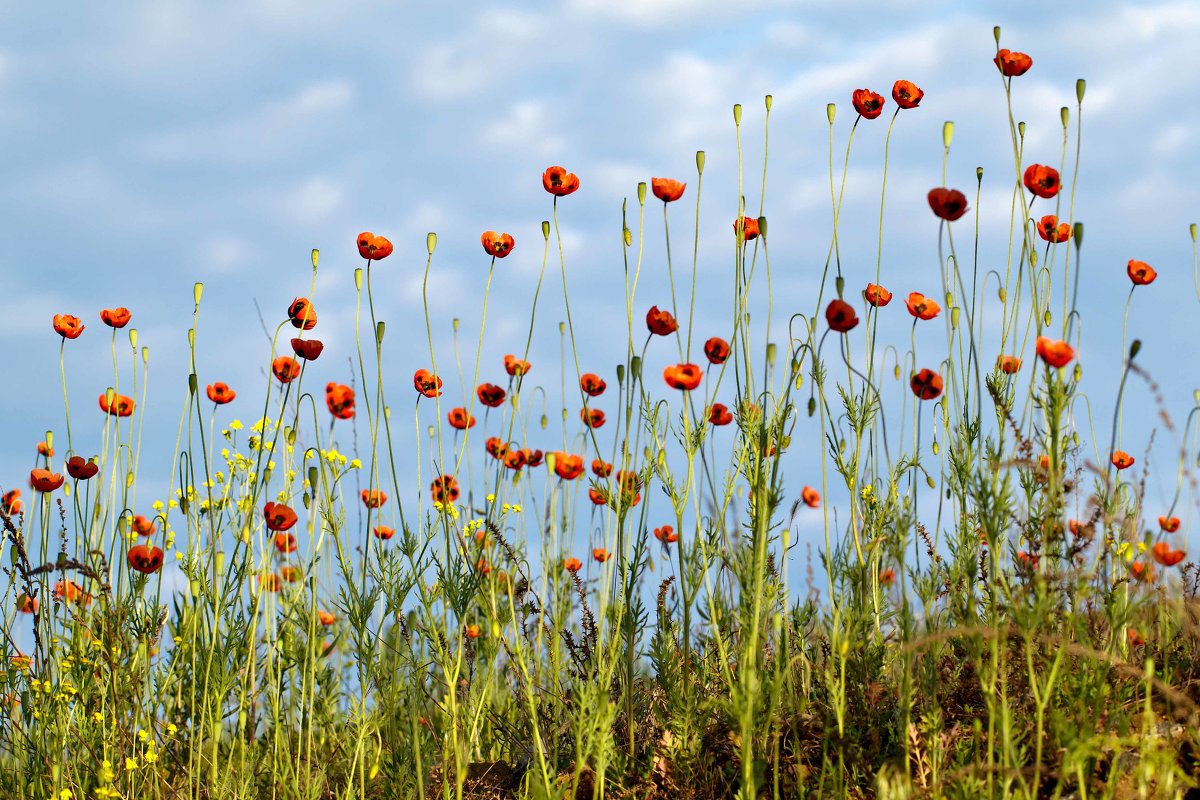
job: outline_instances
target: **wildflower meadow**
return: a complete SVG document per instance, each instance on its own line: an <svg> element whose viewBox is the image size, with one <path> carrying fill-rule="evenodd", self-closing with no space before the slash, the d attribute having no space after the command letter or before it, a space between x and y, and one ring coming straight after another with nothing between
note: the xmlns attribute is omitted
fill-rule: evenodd
<svg viewBox="0 0 1200 800"><path fill-rule="evenodd" d="M291 276L283 286L247 286L263 304L237 327L237 352L205 352L213 297L197 282L171 335L188 346L159 361L154 338L137 328L140 311L66 286L63 307L36 309L42 334L25 358L55 364L60 380L19 389L46 434L0 471L4 661L0 673L0 797L24 800L292 798L1104 798L1200 798L1200 569L1194 564L1198 443L1190 344L1130 320L1131 309L1157 309L1168 272L1179 287L1197 279L1194 209L1162 208L1155 231L1129 231L1120 251L1089 252L1076 189L1092 166L1083 154L1089 88L1081 78L1061 110L1021 96L1041 57L997 29L973 51L992 79L972 91L1006 116L1004 170L971 169L979 154L956 151L954 121L921 146L942 157L919 190L887 183L901 153L892 135L926 110L937 80L864 88L849 83L800 136L823 147L823 233L796 252L772 252L772 234L795 220L772 216L772 155L784 135L772 127L773 96L733 107L722 147L686 154L689 170L640 180L601 201L612 211L602 280L579 274L572 230L590 175L552 162L522 179L543 189L544 213L509 230L463 230L453 221L419 239L384 228L273 255ZM476 308L442 312L438 236L472 240ZM898 208L919 208L920 271L892 269L884 221ZM1082 307L1081 283L1120 285L1124 306ZM1138 361L1144 345L1177 350L1179 370L1155 375ZM736 165L736 192L706 190L708 160ZM354 288L353 318L323 311L329 285ZM525 300L498 325L488 298L503 284ZM1121 331L1121 352L1086 351L1084 331ZM142 423L154 403L177 415L172 437ZM1006 218L1004 238L980 236L983 209ZM1151 237L1171 248L1170 263L1154 263L1139 249ZM842 216L846 195L868 194L874 212ZM1086 394L1091 373L1117 373L1104 398ZM814 278L811 294L781 289L798 270ZM410 303L382 299L399 280L412 281ZM105 383L80 388L81 369L100 364ZM583 311L581 295L601 296L607 316ZM720 208L720 229L701 222L707 207ZM396 335L402 320L424 336Z"/></svg>

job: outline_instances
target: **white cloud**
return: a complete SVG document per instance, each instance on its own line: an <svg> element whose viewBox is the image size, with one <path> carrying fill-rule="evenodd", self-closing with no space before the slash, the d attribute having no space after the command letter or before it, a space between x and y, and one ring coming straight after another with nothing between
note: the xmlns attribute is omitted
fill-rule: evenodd
<svg viewBox="0 0 1200 800"><path fill-rule="evenodd" d="M302 182L286 192L282 202L282 208L291 221L302 224L310 224L322 222L343 207L346 197L346 191L341 182L322 176L314 176Z"/></svg>
<svg viewBox="0 0 1200 800"><path fill-rule="evenodd" d="M330 128L338 113L347 109L356 97L355 87L349 80L329 79L306 85L292 95L222 121L205 123L145 137L138 148L142 157L155 161L182 162L211 161L237 164L281 159L307 144L318 142Z"/></svg>
<svg viewBox="0 0 1200 800"><path fill-rule="evenodd" d="M513 74L529 68L539 59L536 46L548 30L548 22L545 16L515 9L491 9L480 14L474 25L462 34L427 45L419 49L412 63L409 89L426 98L450 100L479 93L490 87L506 86Z"/></svg>
<svg viewBox="0 0 1200 800"><path fill-rule="evenodd" d="M565 148L564 138L553 132L552 127L559 117L553 114L548 103L542 100L533 99L516 102L506 114L488 123L480 133L481 144L506 152L521 151L529 158L545 159Z"/></svg>

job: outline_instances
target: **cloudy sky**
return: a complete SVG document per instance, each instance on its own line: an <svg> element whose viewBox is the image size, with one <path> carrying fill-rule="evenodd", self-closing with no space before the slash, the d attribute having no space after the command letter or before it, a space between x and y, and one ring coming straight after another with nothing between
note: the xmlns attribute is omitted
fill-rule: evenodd
<svg viewBox="0 0 1200 800"><path fill-rule="evenodd" d="M666 175L689 181L689 195L673 209L677 267L689 265L696 150L707 152L700 234L697 336L713 335L709 320L727 318L732 252L729 227L737 206L737 165L731 107L742 102L747 203L757 210L763 158L763 95L774 95L766 201L771 233L777 325L797 310L811 314L830 236L826 103L836 102L838 162L852 121L851 90L866 86L886 94L896 78L911 79L927 92L920 109L900 115L892 137L883 255L884 284L897 293L938 293L936 227L923 196L941 181L942 121L957 122L947 183L969 191L984 166L980 267L1004 270L1012 165L1002 86L992 63L992 25L1003 25L1003 45L1032 54L1035 68L1016 82L1014 113L1027 122L1026 161L1059 162L1062 143L1059 107L1074 104L1075 79L1088 78L1076 216L1085 222L1082 365L1098 431L1106 429L1118 372L1126 260L1138 257L1159 269L1159 282L1135 296L1129 326L1177 421L1185 417L1200 376L1190 353L1199 332L1187 224L1200 218L1200 162L1197 158L1200 8L1189 2L1092 2L1050 10L1043 3L789 2L766 0L559 0L531 3L414 4L262 0L222 3L165 1L82 6L66 16L33 4L6 2L0 42L0 115L3 306L0 323L9 380L0 400L0 486L24 485L36 442L49 427L66 450L53 313L77 313L89 327L66 351L77 449L89 455L100 447L96 396L112 383L108 332L96 316L102 307L125 305L152 355L142 480L162 495L183 397L193 281L206 284L198 339L200 383L224 379L243 395L227 415L255 419L269 351L255 303L273 326L294 296L309 293L311 248L322 252L315 296L326 351L309 386L352 378L346 359L353 349L355 234L366 229L390 237L397 251L373 273L377 307L388 324L386 366L397 405L409 409L410 375L429 363L420 298L426 231L440 235L429 292L438 357L451 358L451 318L462 318L462 360L471 365L487 266L477 238L487 228L511 232L518 243L493 283L481 379L500 381L500 357L522 345L550 202L538 179L546 165L563 164L581 177L582 189L559 206L583 369L609 374L622 353L620 206L641 180ZM859 125L850 162L841 233L843 264L851 288L874 276L883 142L889 115ZM1157 508L1174 490L1175 437L1160 428L1147 387L1133 383L1124 445L1140 457L1152 427L1159 426L1149 504ZM562 282L550 273L530 358L552 392L556 384ZM637 311L669 301L658 207L651 206ZM787 471L794 486L814 480L817 427L802 422ZM902 346L909 333L903 308L893 304L884 331ZM671 353L651 350L659 370ZM938 326L925 350L945 340Z"/></svg>

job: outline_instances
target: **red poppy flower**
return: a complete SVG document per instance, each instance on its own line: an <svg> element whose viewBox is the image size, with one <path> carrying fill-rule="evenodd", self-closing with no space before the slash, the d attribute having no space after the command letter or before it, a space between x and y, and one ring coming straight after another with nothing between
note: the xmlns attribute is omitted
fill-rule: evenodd
<svg viewBox="0 0 1200 800"><path fill-rule="evenodd" d="M665 525L653 530L653 534L656 539L665 544L677 542L679 537L671 525Z"/></svg>
<svg viewBox="0 0 1200 800"><path fill-rule="evenodd" d="M833 330L840 333L846 333L856 327L859 321L853 307L848 303L840 299L834 299L829 304L825 314L828 325Z"/></svg>
<svg viewBox="0 0 1200 800"><path fill-rule="evenodd" d="M53 473L46 469L32 469L30 475L30 485L34 490L45 493L53 492L63 485L65 479L60 473Z"/></svg>
<svg viewBox="0 0 1200 800"><path fill-rule="evenodd" d="M593 473L599 477L607 477L611 475L613 467L611 463L605 462L599 459L594 459L591 463L591 469Z"/></svg>
<svg viewBox="0 0 1200 800"><path fill-rule="evenodd" d="M1141 562L1134 562L1129 564L1128 569L1132 577L1141 582L1152 582L1156 576L1156 572L1152 564Z"/></svg>
<svg viewBox="0 0 1200 800"><path fill-rule="evenodd" d="M515 377L525 375L529 373L531 366L529 362L518 358L511 354L504 356L504 366L508 375Z"/></svg>
<svg viewBox="0 0 1200 800"><path fill-rule="evenodd" d="M100 312L100 319L107 325L115 329L125 327L131 319L131 313L128 308L123 307L119 307L114 309L105 309Z"/></svg>
<svg viewBox="0 0 1200 800"><path fill-rule="evenodd" d="M28 614L36 614L39 604L37 599L24 594L17 596L16 607L18 612Z"/></svg>
<svg viewBox="0 0 1200 800"><path fill-rule="evenodd" d="M573 173L569 173L563 166L551 166L543 172L543 185L546 191L558 197L569 195L577 190L580 185L579 178Z"/></svg>
<svg viewBox="0 0 1200 800"><path fill-rule="evenodd" d="M381 490L375 489L361 490L361 498L364 505L370 509L376 509L380 508L386 503L388 498L386 493Z"/></svg>
<svg viewBox="0 0 1200 800"><path fill-rule="evenodd" d="M588 395L593 397L601 395L606 389L606 382L597 375L590 373L585 373L580 378L580 386L582 391Z"/></svg>
<svg viewBox="0 0 1200 800"><path fill-rule="evenodd" d="M745 216L739 220L735 220L733 224L735 235L741 230L743 236L743 240L747 242L757 238L759 234L759 223L757 218Z"/></svg>
<svg viewBox="0 0 1200 800"><path fill-rule="evenodd" d="M1021 358L1010 355L1001 355L997 357L997 366L1004 374L1015 374L1019 371L1021 364Z"/></svg>
<svg viewBox="0 0 1200 800"><path fill-rule="evenodd" d="M315 328L317 321L317 316L315 310L310 302L307 298L299 297L294 299L288 309L288 316L293 326L300 329L309 330Z"/></svg>
<svg viewBox="0 0 1200 800"><path fill-rule="evenodd" d="M85 328L85 326L79 318L72 315L64 314L57 314L53 316L53 329L64 338L75 339L79 337Z"/></svg>
<svg viewBox="0 0 1200 800"><path fill-rule="evenodd" d="M130 567L143 574L151 574L159 570L162 565L164 553L160 547L147 544L139 544L128 549L127 560Z"/></svg>
<svg viewBox="0 0 1200 800"><path fill-rule="evenodd" d="M504 389L496 385L488 383L478 385L476 392L478 398L483 405L493 408L500 406L505 401L506 393Z"/></svg>
<svg viewBox="0 0 1200 800"><path fill-rule="evenodd" d="M1060 243L1068 241L1072 234L1072 227L1066 222L1059 223L1056 215L1045 215L1036 224L1037 232L1040 238L1051 243Z"/></svg>
<svg viewBox="0 0 1200 800"><path fill-rule="evenodd" d="M375 235L370 232L362 232L357 239L357 244L361 256L368 260L381 260L393 253L393 245L387 238Z"/></svg>
<svg viewBox="0 0 1200 800"><path fill-rule="evenodd" d="M1139 647L1145 644L1145 640L1134 627L1130 627L1127 632L1127 637L1129 642L1132 647Z"/></svg>
<svg viewBox="0 0 1200 800"><path fill-rule="evenodd" d="M652 178L651 183L651 188L654 195L665 203L674 202L682 196L687 184L676 180L665 178Z"/></svg>
<svg viewBox="0 0 1200 800"><path fill-rule="evenodd" d="M299 338L292 338L290 342L293 350L296 355L306 360L315 360L319 357L323 350L324 344L319 340L312 339L306 340Z"/></svg>
<svg viewBox="0 0 1200 800"><path fill-rule="evenodd" d="M719 403L714 403L710 411L709 418L709 422L715 426L724 426L730 424L733 420L733 416L726 405Z"/></svg>
<svg viewBox="0 0 1200 800"><path fill-rule="evenodd" d="M1090 538L1093 531L1093 526L1071 518L1068 522L1068 529L1073 536L1081 538Z"/></svg>
<svg viewBox="0 0 1200 800"><path fill-rule="evenodd" d="M86 460L81 456L76 455L69 458L66 463L66 470L71 477L77 480L87 480L96 475L99 470L99 465L94 462Z"/></svg>
<svg viewBox="0 0 1200 800"><path fill-rule="evenodd" d="M267 502L263 510L266 527L271 531L280 532L289 530L297 523L298 517L294 510L287 505L281 503Z"/></svg>
<svg viewBox="0 0 1200 800"><path fill-rule="evenodd" d="M525 459L526 465L532 468L539 466L543 463L544 457L544 452L538 449L522 448Z"/></svg>
<svg viewBox="0 0 1200 800"><path fill-rule="evenodd" d="M560 452L554 452L555 460L554 471L561 478L565 480L573 480L579 477L584 471L584 462L582 456Z"/></svg>
<svg viewBox="0 0 1200 800"><path fill-rule="evenodd" d="M684 363L666 367L663 374L665 382L672 388L684 391L694 390L700 383L703 373L697 364Z"/></svg>
<svg viewBox="0 0 1200 800"><path fill-rule="evenodd" d="M236 392L223 382L215 382L217 383L207 385L206 390L207 396L214 404L221 405L231 402L236 398Z"/></svg>
<svg viewBox="0 0 1200 800"><path fill-rule="evenodd" d="M51 446L45 441L37 442L36 448L39 455L52 458L55 452Z"/></svg>
<svg viewBox="0 0 1200 800"><path fill-rule="evenodd" d="M427 398L434 398L439 397L442 393L441 389L443 382L438 376L431 374L428 370L420 369L414 373L413 383L416 390L423 396Z"/></svg>
<svg viewBox="0 0 1200 800"><path fill-rule="evenodd" d="M930 189L927 198L931 209L936 216L947 221L955 221L962 217L968 209L967 197L960 191L941 187Z"/></svg>
<svg viewBox="0 0 1200 800"><path fill-rule="evenodd" d="M889 304L893 297L892 293L882 286L871 283L868 283L867 287L864 292L864 297L868 303L874 307L883 307Z"/></svg>
<svg viewBox="0 0 1200 800"><path fill-rule="evenodd" d="M293 534L284 532L276 533L273 540L274 545L278 552L285 555L294 552L298 549L298 543L296 538Z"/></svg>
<svg viewBox="0 0 1200 800"><path fill-rule="evenodd" d="M516 470L520 470L525 464L525 458L523 449L511 448L505 452L503 459L503 464L507 469Z"/></svg>
<svg viewBox="0 0 1200 800"><path fill-rule="evenodd" d="M1179 518L1173 516L1169 517L1165 516L1158 516L1158 522L1160 527L1164 532L1171 533L1177 532L1181 526L1181 522Z"/></svg>
<svg viewBox="0 0 1200 800"><path fill-rule="evenodd" d="M1018 550L1016 555L1018 560L1017 566L1021 569L1027 571L1036 570L1040 560L1038 555L1029 553L1023 550Z"/></svg>
<svg viewBox="0 0 1200 800"><path fill-rule="evenodd" d="M141 536L148 537L152 535L156 532L157 528L152 518L148 518L143 515L135 515L130 526L135 533Z"/></svg>
<svg viewBox="0 0 1200 800"><path fill-rule="evenodd" d="M355 412L355 394L353 389L348 386L331 382L326 385L325 398L328 410L337 419L349 419L353 417Z"/></svg>
<svg viewBox="0 0 1200 800"><path fill-rule="evenodd" d="M578 558L571 557L563 560L563 566L565 570L572 573L576 572L582 567L582 563Z"/></svg>
<svg viewBox="0 0 1200 800"><path fill-rule="evenodd" d="M596 487L591 487L588 491L588 497L593 504L599 506L604 505L608 502L606 493L602 490Z"/></svg>
<svg viewBox="0 0 1200 800"><path fill-rule="evenodd" d="M281 587L279 576L276 573L272 572L257 577L260 588L264 591L275 593L279 591Z"/></svg>
<svg viewBox="0 0 1200 800"><path fill-rule="evenodd" d="M821 496L814 488L808 486L804 486L801 495L802 500L809 508L819 508Z"/></svg>
<svg viewBox="0 0 1200 800"><path fill-rule="evenodd" d="M581 419L586 426L592 429L596 429L602 427L606 421L606 415L602 410L596 409L581 409L580 413Z"/></svg>
<svg viewBox="0 0 1200 800"><path fill-rule="evenodd" d="M646 322L648 330L654 335L667 336L677 331L678 325L674 317L669 311L661 310L656 306L652 306L646 316Z"/></svg>
<svg viewBox="0 0 1200 800"><path fill-rule="evenodd" d="M1153 546L1152 551L1154 559L1161 565L1168 567L1174 566L1183 560L1186 555L1186 551L1172 549L1169 544L1164 541L1160 541Z"/></svg>
<svg viewBox="0 0 1200 800"><path fill-rule="evenodd" d="M290 356L279 356L272 361L272 373L280 382L286 384L294 380L299 376L301 369L300 363Z"/></svg>
<svg viewBox="0 0 1200 800"><path fill-rule="evenodd" d="M1003 75L1009 77L1024 75L1032 66L1032 58L1026 54L1001 48L993 60Z"/></svg>
<svg viewBox="0 0 1200 800"><path fill-rule="evenodd" d="M91 600L90 595L86 593L81 585L71 579L57 581L53 590L53 596L57 599L84 605L90 604Z"/></svg>
<svg viewBox="0 0 1200 800"><path fill-rule="evenodd" d="M923 98L925 92L911 82L906 80L897 80L894 84L892 91L892 97L899 107L903 109L909 109L916 108Z"/></svg>
<svg viewBox="0 0 1200 800"><path fill-rule="evenodd" d="M856 111L866 119L874 119L881 115L885 100L883 96L866 89L856 89L852 95L852 104Z"/></svg>
<svg viewBox="0 0 1200 800"><path fill-rule="evenodd" d="M592 550L593 557L597 562L602 563L606 562L612 556L605 548L596 548Z"/></svg>
<svg viewBox="0 0 1200 800"><path fill-rule="evenodd" d="M1023 178L1024 184L1028 190L1038 197L1046 199L1054 197L1059 191L1061 187L1059 174L1057 170L1049 166L1037 164L1032 164L1025 170Z"/></svg>
<svg viewBox="0 0 1200 800"><path fill-rule="evenodd" d="M107 393L100 395L98 399L99 406L101 410L113 416L122 417L128 417L132 415L136 404L132 398L124 395L114 394L110 403Z"/></svg>
<svg viewBox="0 0 1200 800"><path fill-rule="evenodd" d="M712 337L704 343L704 350L706 357L711 364L718 365L723 364L728 358L730 354L730 345L723 339L719 337Z"/></svg>
<svg viewBox="0 0 1200 800"><path fill-rule="evenodd" d="M1123 470L1133 465L1135 461L1134 457L1123 451L1117 450L1112 454L1111 459L1112 464L1119 470Z"/></svg>
<svg viewBox="0 0 1200 800"><path fill-rule="evenodd" d="M936 317L940 311L940 307L936 302L920 293L914 292L907 297L906 305L911 315L922 320L930 320Z"/></svg>
<svg viewBox="0 0 1200 800"><path fill-rule="evenodd" d="M372 532L375 537L385 541L391 539L395 534L395 530L391 527L379 525L373 528Z"/></svg>
<svg viewBox="0 0 1200 800"><path fill-rule="evenodd" d="M880 571L879 576L879 580L882 585L889 587L895 582L895 570L891 568L887 568Z"/></svg>
<svg viewBox="0 0 1200 800"><path fill-rule="evenodd" d="M280 566L279 573L282 578L289 583L296 583L303 577L303 573L298 567L291 565Z"/></svg>
<svg viewBox="0 0 1200 800"><path fill-rule="evenodd" d="M1073 349L1067 342L1060 340L1052 340L1046 337L1037 337L1035 347L1037 355L1048 365L1055 368L1062 368L1074 358L1075 353Z"/></svg>
<svg viewBox="0 0 1200 800"><path fill-rule="evenodd" d="M943 388L943 379L938 373L930 369L926 368L914 374L909 383L915 396L921 400L933 400L941 395Z"/></svg>
<svg viewBox="0 0 1200 800"><path fill-rule="evenodd" d="M488 438L485 443L485 447L490 456L498 460L503 458L508 449L508 444L503 440L498 437L493 436Z"/></svg>
<svg viewBox="0 0 1200 800"><path fill-rule="evenodd" d="M1127 267L1127 273L1131 281L1136 285L1148 285L1156 279L1157 275L1156 270L1145 262L1134 260L1129 260Z"/></svg>
<svg viewBox="0 0 1200 800"><path fill-rule="evenodd" d="M465 430L472 427L476 424L476 420L464 407L455 407L448 414L448 419L450 426L458 430Z"/></svg>
<svg viewBox="0 0 1200 800"><path fill-rule="evenodd" d="M0 512L7 516L15 516L21 513L22 506L22 502L20 498L21 493L21 489L11 489L0 496Z"/></svg>
<svg viewBox="0 0 1200 800"><path fill-rule="evenodd" d="M458 499L458 479L453 475L439 475L430 485L430 496L433 500L443 504L452 503Z"/></svg>
<svg viewBox="0 0 1200 800"><path fill-rule="evenodd" d="M505 258L512 250L515 246L515 240L509 233L498 233L490 230L485 232L481 236L481 243L486 253L496 258Z"/></svg>

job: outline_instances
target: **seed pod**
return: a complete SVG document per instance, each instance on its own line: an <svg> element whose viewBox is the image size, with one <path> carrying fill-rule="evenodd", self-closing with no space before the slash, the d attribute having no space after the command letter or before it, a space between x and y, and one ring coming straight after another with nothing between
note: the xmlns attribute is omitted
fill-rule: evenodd
<svg viewBox="0 0 1200 800"><path fill-rule="evenodd" d="M841 298L844 292L845 282L844 276L838 275L835 280L835 285L837 293L839 298Z"/></svg>
<svg viewBox="0 0 1200 800"><path fill-rule="evenodd" d="M699 149L696 153L696 165L698 173L702 174L705 166L706 160L705 151Z"/></svg>
<svg viewBox="0 0 1200 800"><path fill-rule="evenodd" d="M1048 308L1044 313L1043 318L1044 325L1048 327L1050 326L1052 321L1052 317L1051 313Z"/></svg>
<svg viewBox="0 0 1200 800"><path fill-rule="evenodd" d="M742 115L742 108L740 104L735 104L733 107L733 117L736 125L740 126Z"/></svg>
<svg viewBox="0 0 1200 800"><path fill-rule="evenodd" d="M998 292L998 298L1002 303L1006 302L1007 293L1005 287L999 287Z"/></svg>
<svg viewBox="0 0 1200 800"><path fill-rule="evenodd" d="M310 466L307 470L309 486L315 491L318 484L319 474L319 469L315 466Z"/></svg>
<svg viewBox="0 0 1200 800"><path fill-rule="evenodd" d="M767 218L763 216L758 217L759 233L760 238L766 238L767 234Z"/></svg>
<svg viewBox="0 0 1200 800"><path fill-rule="evenodd" d="M766 358L768 366L773 367L775 363L777 354L777 345L774 343L768 343L766 350Z"/></svg>
<svg viewBox="0 0 1200 800"><path fill-rule="evenodd" d="M1129 359L1131 362L1140 351L1142 343L1140 339L1134 339L1130 346Z"/></svg>
<svg viewBox="0 0 1200 800"><path fill-rule="evenodd" d="M616 367L616 373L618 384L623 384L625 373L625 364L617 364Z"/></svg>
<svg viewBox="0 0 1200 800"><path fill-rule="evenodd" d="M807 409L809 418L810 417L814 416L817 408L815 397L810 397L808 401L808 407Z"/></svg>
<svg viewBox="0 0 1200 800"><path fill-rule="evenodd" d="M549 239L550 229L550 222L545 220L541 224L541 228L545 239Z"/></svg>
<svg viewBox="0 0 1200 800"><path fill-rule="evenodd" d="M381 320L377 322L376 333L376 340L377 344L381 344L384 338L385 328L385 322Z"/></svg>
<svg viewBox="0 0 1200 800"><path fill-rule="evenodd" d="M306 491L302 495L302 501L303 505L306 509L310 508L311 504L311 497L310 493Z"/></svg>
<svg viewBox="0 0 1200 800"><path fill-rule="evenodd" d="M1064 130L1068 127L1069 123L1069 109L1066 105L1060 108L1060 117Z"/></svg>
<svg viewBox="0 0 1200 800"><path fill-rule="evenodd" d="M980 166L976 168L977 179L977 183L981 183L984 173L984 167Z"/></svg>
<svg viewBox="0 0 1200 800"><path fill-rule="evenodd" d="M954 121L946 120L943 125L942 135L944 148L949 149L951 145L954 134Z"/></svg>
<svg viewBox="0 0 1200 800"><path fill-rule="evenodd" d="M630 247L632 243L632 231L627 227L623 227L623 240L626 247Z"/></svg>
<svg viewBox="0 0 1200 800"><path fill-rule="evenodd" d="M827 103L827 118L830 125L832 126L834 122L836 114L836 104L832 103Z"/></svg>
<svg viewBox="0 0 1200 800"><path fill-rule="evenodd" d="M932 443L932 452L934 455L938 455L940 450L938 441L935 438Z"/></svg>
<svg viewBox="0 0 1200 800"><path fill-rule="evenodd" d="M1081 104L1085 94L1086 88L1086 80L1081 78L1076 81L1076 90L1077 102Z"/></svg>
<svg viewBox="0 0 1200 800"><path fill-rule="evenodd" d="M926 475L926 481L928 488L932 489L937 488L934 479L930 476Z"/></svg>
<svg viewBox="0 0 1200 800"><path fill-rule="evenodd" d="M631 380L637 381L641 379L642 369L642 360L640 356L632 356L630 364Z"/></svg>
<svg viewBox="0 0 1200 800"><path fill-rule="evenodd" d="M138 334L137 329L131 328L129 331L129 337L130 345L132 349L136 350L137 346L138 338Z"/></svg>
<svg viewBox="0 0 1200 800"><path fill-rule="evenodd" d="M1023 140L1024 136L1025 136L1026 124L1023 120L1018 123L1018 132L1021 139Z"/></svg>
<svg viewBox="0 0 1200 800"><path fill-rule="evenodd" d="M1073 372L1073 379L1077 382L1081 379L1082 373L1082 369L1080 364L1076 363Z"/></svg>
<svg viewBox="0 0 1200 800"><path fill-rule="evenodd" d="M772 109L773 99L772 95L767 94L764 99L765 107L768 112Z"/></svg>
<svg viewBox="0 0 1200 800"><path fill-rule="evenodd" d="M639 182L637 186L637 193L639 204L644 205L646 197L647 185L645 182Z"/></svg>
<svg viewBox="0 0 1200 800"><path fill-rule="evenodd" d="M548 419L547 415L543 414L540 419L540 425L541 429L546 430L548 423Z"/></svg>
<svg viewBox="0 0 1200 800"><path fill-rule="evenodd" d="M960 311L959 307L955 306L951 308L950 314L952 329L957 329L959 323Z"/></svg>
<svg viewBox="0 0 1200 800"><path fill-rule="evenodd" d="M356 268L354 271L354 283L357 290L361 291L363 279L363 272L362 268Z"/></svg>
<svg viewBox="0 0 1200 800"><path fill-rule="evenodd" d="M993 29L994 38L998 47L1000 41L1001 35L1001 27L997 25Z"/></svg>
<svg viewBox="0 0 1200 800"><path fill-rule="evenodd" d="M317 269L319 260L319 250L314 248L311 252L311 261L314 271Z"/></svg>
<svg viewBox="0 0 1200 800"><path fill-rule="evenodd" d="M193 293L194 303L197 307L200 304L204 289L204 285L201 281L194 284Z"/></svg>
<svg viewBox="0 0 1200 800"><path fill-rule="evenodd" d="M436 248L437 242L437 235L434 231L427 234L427 252L429 256L432 256Z"/></svg>

